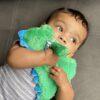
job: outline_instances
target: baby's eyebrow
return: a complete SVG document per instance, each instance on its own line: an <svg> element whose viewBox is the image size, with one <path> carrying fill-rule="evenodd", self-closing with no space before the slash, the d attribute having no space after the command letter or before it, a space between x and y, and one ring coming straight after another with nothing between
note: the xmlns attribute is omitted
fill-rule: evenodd
<svg viewBox="0 0 100 100"><path fill-rule="evenodd" d="M59 19L56 19L56 22L58 22L58 21L63 23L65 26L66 24L63 20Z"/></svg>

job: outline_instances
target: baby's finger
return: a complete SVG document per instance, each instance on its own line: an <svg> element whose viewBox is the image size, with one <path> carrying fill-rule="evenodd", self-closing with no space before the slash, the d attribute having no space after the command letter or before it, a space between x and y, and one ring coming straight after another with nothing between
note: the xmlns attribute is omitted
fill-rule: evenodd
<svg viewBox="0 0 100 100"><path fill-rule="evenodd" d="M56 66L53 68L58 72L62 72L62 69L60 67Z"/></svg>
<svg viewBox="0 0 100 100"><path fill-rule="evenodd" d="M60 75L59 74L58 71L53 68L52 67L51 72L52 74L56 76Z"/></svg>
<svg viewBox="0 0 100 100"><path fill-rule="evenodd" d="M56 80L56 76L55 76L51 74L48 75L53 79Z"/></svg>

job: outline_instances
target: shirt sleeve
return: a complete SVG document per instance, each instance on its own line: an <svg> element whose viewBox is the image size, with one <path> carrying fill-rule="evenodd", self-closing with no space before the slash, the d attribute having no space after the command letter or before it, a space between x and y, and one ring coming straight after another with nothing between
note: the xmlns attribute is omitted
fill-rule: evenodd
<svg viewBox="0 0 100 100"><path fill-rule="evenodd" d="M17 44L20 46L20 40L18 39L14 41L12 45L13 46Z"/></svg>

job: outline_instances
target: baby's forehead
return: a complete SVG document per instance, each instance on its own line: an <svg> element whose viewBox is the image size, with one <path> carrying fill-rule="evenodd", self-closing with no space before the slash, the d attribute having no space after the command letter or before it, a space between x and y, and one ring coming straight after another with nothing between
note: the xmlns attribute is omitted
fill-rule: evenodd
<svg viewBox="0 0 100 100"><path fill-rule="evenodd" d="M79 23L80 22L81 24L81 20L77 20L76 19L75 16L71 15L72 14L61 12L57 12L59 13L56 13L52 16L50 21L53 21L51 20L55 21L59 20L57 21L61 20L61 21L66 23L67 25L68 22L75 21L76 22L77 21ZM73 21L73 19L74 19L74 20Z"/></svg>
<svg viewBox="0 0 100 100"><path fill-rule="evenodd" d="M58 11L60 12L56 12L52 14L51 18L56 18L64 16L62 14L70 15L69 14L64 12Z"/></svg>
<svg viewBox="0 0 100 100"><path fill-rule="evenodd" d="M76 20L75 17L68 13L61 12L57 12L59 13L56 13L52 16L50 21L60 21L67 24L68 23L72 22L73 21L77 22L76 21L79 23L80 22Z"/></svg>
<svg viewBox="0 0 100 100"><path fill-rule="evenodd" d="M79 16L76 17L70 13L68 12L64 12L58 11L60 12L55 12L51 17L51 19L56 20L56 19L69 20L73 20L74 18L74 21L79 23L82 24L82 20L77 17Z"/></svg>

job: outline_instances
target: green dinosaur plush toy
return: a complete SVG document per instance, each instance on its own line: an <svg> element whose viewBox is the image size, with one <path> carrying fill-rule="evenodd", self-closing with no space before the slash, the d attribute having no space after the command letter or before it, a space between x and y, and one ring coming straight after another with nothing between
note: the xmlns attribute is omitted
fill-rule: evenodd
<svg viewBox="0 0 100 100"><path fill-rule="evenodd" d="M25 47L31 50L43 50L49 47L54 51L54 53L58 55L59 57L59 59L56 65L60 67L64 70L68 77L69 81L75 76L76 70L76 64L77 66L75 59L67 57L68 52L68 48L67 48L63 46L58 42L55 40L54 39L54 34L53 29L48 25L46 24L39 27L32 28L25 30L18 31L20 32L18 34L20 38L20 45ZM43 65L45 66L34 67L32 70L33 80L36 84L35 90L37 91L36 100L50 100L55 94L57 90L57 86L53 79L50 78L48 74L50 73L50 71L48 67L49 66Z"/></svg>

